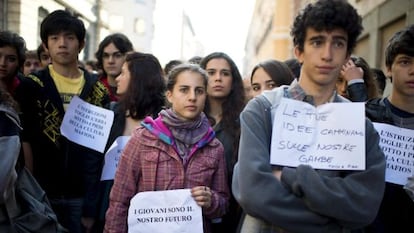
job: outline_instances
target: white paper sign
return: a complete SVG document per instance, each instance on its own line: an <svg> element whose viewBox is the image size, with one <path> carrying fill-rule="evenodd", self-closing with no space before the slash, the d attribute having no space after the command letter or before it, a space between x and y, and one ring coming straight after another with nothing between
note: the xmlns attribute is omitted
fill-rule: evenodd
<svg viewBox="0 0 414 233"><path fill-rule="evenodd" d="M74 96L71 101L65 113L62 124L60 128L62 135L68 138L69 140L102 153L104 151L111 127L113 122L114 114L112 111L90 104L84 101L77 96Z"/></svg>
<svg viewBox="0 0 414 233"><path fill-rule="evenodd" d="M129 140L131 136L120 136L115 139L115 140L111 146L108 150L105 155L105 159L103 168L101 176L101 180L113 180L115 176L116 170L120 157L125 146Z"/></svg>
<svg viewBox="0 0 414 233"><path fill-rule="evenodd" d="M365 170L365 116L364 103L329 103L315 107L308 103L287 98L282 98L280 104L276 110L273 125L271 148L271 164L296 167L302 164L309 165L316 169L343 170Z"/></svg>
<svg viewBox="0 0 414 233"><path fill-rule="evenodd" d="M374 126L376 129L380 137L380 141L379 144L383 151L385 155L386 161L386 175L385 180L388 182L403 185L407 184L407 178L414 174L414 130L406 129L398 127L388 124L381 123L377 123L373 122Z"/></svg>
<svg viewBox="0 0 414 233"><path fill-rule="evenodd" d="M195 200L191 197L191 193L190 189L181 189L177 190L157 191L141 192L135 195L131 200L128 212L128 232L132 233L203 233L203 224L201 207L196 204Z"/></svg>

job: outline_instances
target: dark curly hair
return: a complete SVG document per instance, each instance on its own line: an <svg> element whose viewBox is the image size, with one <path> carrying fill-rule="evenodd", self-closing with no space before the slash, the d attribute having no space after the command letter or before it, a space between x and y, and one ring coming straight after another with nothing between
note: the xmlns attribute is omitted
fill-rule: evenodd
<svg viewBox="0 0 414 233"><path fill-rule="evenodd" d="M291 35L293 39L294 46L298 47L299 51L303 52L307 28L312 28L318 31L331 31L338 28L345 30L348 34L348 39L347 46L348 54L351 54L356 44L356 41L363 29L361 16L357 13L356 9L345 0L321 0L308 4L296 17L291 30Z"/></svg>

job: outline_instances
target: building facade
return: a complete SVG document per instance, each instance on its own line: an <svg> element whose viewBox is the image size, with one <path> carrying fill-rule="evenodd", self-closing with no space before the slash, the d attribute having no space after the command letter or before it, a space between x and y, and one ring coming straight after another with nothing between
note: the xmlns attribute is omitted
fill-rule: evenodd
<svg viewBox="0 0 414 233"><path fill-rule="evenodd" d="M130 40L133 44L136 51L145 52L150 52L154 35L154 28L153 17L156 1L154 0L101 0L101 14L102 29L99 36L103 38L110 33L119 32L127 35Z"/></svg>
<svg viewBox="0 0 414 233"><path fill-rule="evenodd" d="M249 31L245 48L246 54L244 61L245 73L249 73L253 66L259 62L266 59L272 58L280 60L285 60L294 57L293 50L293 44L290 35L290 29L295 16L303 6L314 0L256 0L256 4ZM391 35L400 29L406 26L414 23L414 0L348 0L362 16L364 29L353 53L366 59L370 66L380 68L385 71L385 63L384 52L386 44Z"/></svg>
<svg viewBox="0 0 414 233"><path fill-rule="evenodd" d="M58 9L68 10L79 17L84 23L87 31L85 48L79 56L79 59L83 61L94 59L94 54L101 40L110 33L121 32L128 36L138 51L149 51L151 48L151 43L154 29L152 16L155 4L155 0L0 0L0 30L9 30L17 33L25 39L28 49L35 49L41 44L40 35L40 25L43 19L51 12Z"/></svg>

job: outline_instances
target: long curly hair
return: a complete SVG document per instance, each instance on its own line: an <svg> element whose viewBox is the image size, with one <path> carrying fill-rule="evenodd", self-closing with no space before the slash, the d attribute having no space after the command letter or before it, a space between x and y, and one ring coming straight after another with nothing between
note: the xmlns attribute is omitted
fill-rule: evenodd
<svg viewBox="0 0 414 233"><path fill-rule="evenodd" d="M215 52L208 55L201 60L200 65L205 70L208 62L213 59L222 58L226 60L230 66L232 78L232 84L230 93L222 104L222 118L221 123L224 131L226 131L233 139L234 137L234 142L232 146L233 156L231 163L233 164L237 161L239 141L240 135L240 124L239 117L245 105L245 94L244 90L242 77L234 61L226 54L222 52ZM210 102L207 98L204 110L205 113L213 125L217 124L209 114L211 110Z"/></svg>
<svg viewBox="0 0 414 233"><path fill-rule="evenodd" d="M213 59L222 58L226 60L230 66L232 78L232 84L231 91L222 105L222 118L223 126L232 134L230 135L235 135L235 129L239 127L238 122L239 116L245 105L245 94L243 84L242 77L234 61L226 54L222 52L215 52L208 55L201 60L200 65L205 70L208 62ZM208 115L211 109L208 99L207 100L204 111ZM215 123L213 121L213 126Z"/></svg>

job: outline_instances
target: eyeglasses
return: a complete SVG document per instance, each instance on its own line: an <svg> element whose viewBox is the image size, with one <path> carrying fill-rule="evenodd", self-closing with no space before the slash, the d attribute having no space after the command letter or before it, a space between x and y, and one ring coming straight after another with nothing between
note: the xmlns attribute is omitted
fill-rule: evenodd
<svg viewBox="0 0 414 233"><path fill-rule="evenodd" d="M102 58L106 60L111 58L109 57L112 57L114 59L120 59L124 57L124 53L122 53L118 51L119 52L110 53L112 54L108 53L103 53Z"/></svg>

